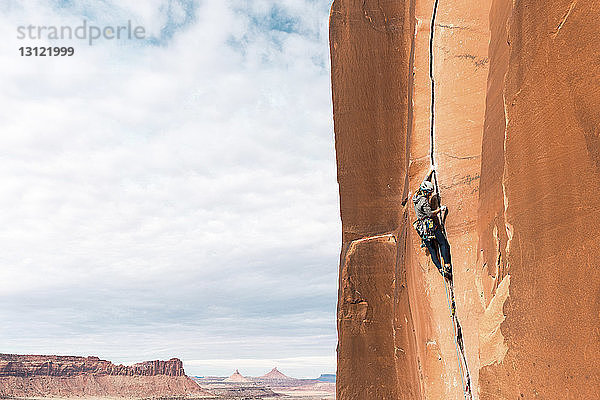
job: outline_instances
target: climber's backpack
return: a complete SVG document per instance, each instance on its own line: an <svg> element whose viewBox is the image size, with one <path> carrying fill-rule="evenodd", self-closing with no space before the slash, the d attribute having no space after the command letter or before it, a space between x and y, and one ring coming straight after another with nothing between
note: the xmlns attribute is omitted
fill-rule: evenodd
<svg viewBox="0 0 600 400"><path fill-rule="evenodd" d="M427 217L419 220L416 220L413 224L417 232L422 240L425 241L435 239L434 231L435 227L434 226L434 222L432 218Z"/></svg>

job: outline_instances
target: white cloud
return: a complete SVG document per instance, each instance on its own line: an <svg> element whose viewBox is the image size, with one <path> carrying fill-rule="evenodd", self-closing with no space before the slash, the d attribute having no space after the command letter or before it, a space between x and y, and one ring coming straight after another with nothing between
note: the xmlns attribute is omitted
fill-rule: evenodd
<svg viewBox="0 0 600 400"><path fill-rule="evenodd" d="M178 350L185 359L207 359L206 348L194 343L226 337L253 344L254 358L276 359L317 356L335 345L335 305L339 236L338 208L330 98L326 25L328 8L327 1L202 1L191 19L182 14L189 2L167 0L146 2L64 2L64 7L50 7L46 1L14 2L0 10L0 55L4 61L0 66L0 149L0 238L3 250L0 254L0 316L9 328L0 330L3 351L97 354L116 360L178 356L151 349ZM72 58L20 58L18 47L56 43L16 40L16 27L21 24L78 24L88 14L98 23L118 23L129 18L147 27L149 34L163 39L158 45L106 41L90 46L73 40L76 53ZM237 359L241 346L222 347L222 359ZM246 328L235 331L229 318L246 321ZM157 337L147 331L159 326L162 333ZM275 346L293 340L303 346ZM129 340L116 341L114 331ZM165 23L175 34L165 36ZM325 345L314 342L316 331ZM273 340L263 342L264 330ZM313 321L302 330L300 321ZM285 328L288 320L296 329ZM187 332L183 339L174 332ZM195 374L215 373L195 370Z"/></svg>

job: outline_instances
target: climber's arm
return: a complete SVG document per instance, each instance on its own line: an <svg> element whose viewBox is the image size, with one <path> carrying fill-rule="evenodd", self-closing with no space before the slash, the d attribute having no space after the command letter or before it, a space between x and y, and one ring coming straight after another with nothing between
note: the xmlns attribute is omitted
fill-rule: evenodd
<svg viewBox="0 0 600 400"><path fill-rule="evenodd" d="M446 208L446 206L441 206L441 207L435 210L431 211L432 215L436 215L441 212L443 212Z"/></svg>
<svg viewBox="0 0 600 400"><path fill-rule="evenodd" d="M424 198L423 197L421 205L420 203L420 205L421 209L425 215L425 216L430 217L431 217L438 214L446 209L446 206L442 206L434 210L432 210L430 205L428 201Z"/></svg>
<svg viewBox="0 0 600 400"><path fill-rule="evenodd" d="M424 182L427 181L431 182L432 178L433 175L436 171L434 166L431 166L429 171L424 180L423 180ZM435 188L434 191L433 195L434 197L438 195L437 191Z"/></svg>
<svg viewBox="0 0 600 400"><path fill-rule="evenodd" d="M431 181L432 176L435 171L435 169L432 165L427 175L424 180L425 181Z"/></svg>
<svg viewBox="0 0 600 400"><path fill-rule="evenodd" d="M436 215L444 210L445 206L443 206L435 210L432 210L430 205L428 201L424 198L421 199L422 203L419 205L423 213L426 217L431 217L435 215Z"/></svg>

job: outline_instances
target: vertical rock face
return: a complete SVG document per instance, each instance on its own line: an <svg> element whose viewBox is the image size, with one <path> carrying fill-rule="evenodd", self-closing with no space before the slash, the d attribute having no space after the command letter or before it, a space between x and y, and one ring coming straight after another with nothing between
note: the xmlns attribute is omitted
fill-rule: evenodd
<svg viewBox="0 0 600 400"><path fill-rule="evenodd" d="M406 159L406 133L408 122L409 57L411 32L408 6L402 1L339 0L334 2L331 12L331 47L335 127L336 131L336 150L342 209L343 240L346 244L355 239L396 229L400 220L401 211L397 206L405 193Z"/></svg>
<svg viewBox="0 0 600 400"><path fill-rule="evenodd" d="M490 80L495 85L488 95L488 125L484 137L484 150L494 154L483 158L480 226L489 227L481 232L482 249L486 260L486 299L505 295L500 287L494 292L494 287L509 277L508 292L503 309L505 319L499 326L507 351L489 359L481 371L481 398L486 399L505 397L580 399L598 398L600 383L597 356L600 352L600 271L598 264L600 217L597 200L600 193L600 57L598 15L600 4L594 1L526 1L500 2L491 15L498 25L490 52L496 55ZM495 205L494 209L487 209L486 200ZM484 198L483 182L487 184ZM504 100L499 107L500 94Z"/></svg>
<svg viewBox="0 0 600 400"><path fill-rule="evenodd" d="M477 238L476 224L486 92L489 64L488 53L490 0L479 0L476 7L471 1L453 1L416 0L415 4L416 14L413 105L414 124L410 137L410 186L413 191L418 187L432 161L436 164L438 182L442 200L450 209L446 224L447 236L451 245L457 315L462 337L452 323L444 281L420 246L420 238L411 231L409 251L413 253L410 266L414 280L414 304L418 306L419 317L415 333L419 347L418 357L423 367L424 399L464 399L470 388L473 393L478 383L478 322L483 309L476 286ZM460 362L463 352L467 362ZM409 217L414 220L412 210Z"/></svg>
<svg viewBox="0 0 600 400"><path fill-rule="evenodd" d="M456 301L474 399L519 398L595 398L600 385L595 354L599 354L600 276L595 254L600 246L595 239L600 223L596 202L600 191L600 56L600 32L594 19L600 9L593 1L485 0L480 2L423 0L401 1L335 0L331 10L330 29L335 131L343 233L338 310L338 399L463 399L466 395L443 281L420 246L420 241L410 226L415 214L403 202L419 184L432 160L437 164L442 201L451 208L446 226L452 249Z"/></svg>
<svg viewBox="0 0 600 400"><path fill-rule="evenodd" d="M408 194L407 170L408 166L406 133L409 125L409 90L412 79L409 69L412 30L410 4L395 0L336 0L332 5L330 34L337 160L343 230L338 317L339 342L337 384L338 399L376 399L419 398L420 392L412 322L408 300L405 265L402 261L405 254L397 249L406 241L406 211L398 206Z"/></svg>

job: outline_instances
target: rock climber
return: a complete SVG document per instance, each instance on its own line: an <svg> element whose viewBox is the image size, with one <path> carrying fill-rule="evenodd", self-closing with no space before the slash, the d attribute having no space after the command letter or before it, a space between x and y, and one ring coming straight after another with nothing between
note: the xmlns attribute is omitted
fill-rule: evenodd
<svg viewBox="0 0 600 400"><path fill-rule="evenodd" d="M432 211L432 200L437 196L437 192L434 196L434 186L431 180L436 168L432 166L429 172L412 199L414 204L417 220L414 225L422 240L423 244L422 246L427 248L431 256L432 261L436 266L444 278L452 281L452 272L450 246L443 230L440 224L440 219L433 217L448 210L446 206L442 206ZM442 267L440 258L437 251L438 247L443 258L444 266Z"/></svg>

